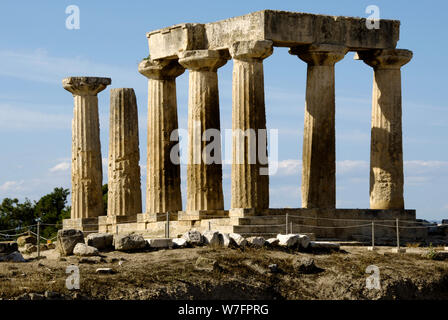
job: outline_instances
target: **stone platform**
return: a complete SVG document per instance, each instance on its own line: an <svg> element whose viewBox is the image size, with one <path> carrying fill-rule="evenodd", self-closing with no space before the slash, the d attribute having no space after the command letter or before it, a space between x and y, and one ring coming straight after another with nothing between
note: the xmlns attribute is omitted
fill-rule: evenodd
<svg viewBox="0 0 448 320"><path fill-rule="evenodd" d="M176 237L193 228L201 232L209 229L227 233L238 233L246 237L253 236L274 237L280 233L303 233L314 234L317 240L356 241L367 243L371 243L372 221L374 221L375 237L375 244L383 244L394 245L396 240L396 228L395 219L399 219L399 227L413 227L419 225L415 210L381 210L359 209L270 209L257 211L246 209L234 209L227 211L214 212L207 216L203 211L197 220L191 218L199 213L178 212L178 215L170 214L169 229L169 237ZM157 221L147 214L140 214L131 218L121 217L99 217L97 231L102 232L120 234L134 232L142 234L147 237L160 238L165 237L166 219ZM427 238L427 229L414 229L400 228L400 243L423 241ZM67 219L64 223L64 228L72 227L88 232L92 230L91 221L78 222Z"/></svg>

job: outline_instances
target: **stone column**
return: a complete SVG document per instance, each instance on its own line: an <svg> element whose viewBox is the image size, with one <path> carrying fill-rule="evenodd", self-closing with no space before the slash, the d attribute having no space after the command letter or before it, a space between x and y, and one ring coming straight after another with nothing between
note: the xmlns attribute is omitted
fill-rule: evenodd
<svg viewBox="0 0 448 320"><path fill-rule="evenodd" d="M181 183L180 174L180 164L179 159L171 159L170 155L177 142L170 139L173 131L178 129L177 101L176 96L176 78L182 74L185 70L176 60L162 60L152 61L148 59L141 62L139 66L139 72L148 78L148 120L147 165L146 208L146 214L156 215L161 213L182 211ZM178 137L175 131L174 138Z"/></svg>
<svg viewBox="0 0 448 320"><path fill-rule="evenodd" d="M348 50L344 47L329 45L312 45L303 47L291 48L290 53L298 56L308 64L307 77L304 129L302 175L302 208L336 208L336 189L335 124L335 63L343 59Z"/></svg>
<svg viewBox="0 0 448 320"><path fill-rule="evenodd" d="M140 173L140 165L138 121L138 112L135 94L132 88L110 89L110 114L109 149L108 186L108 205L107 216L134 216L142 211L142 207Z"/></svg>
<svg viewBox="0 0 448 320"><path fill-rule="evenodd" d="M223 52L211 50L193 50L182 52L179 57L179 63L189 70L189 93L188 116L189 146L187 173L187 211L219 210L223 210L222 169L220 131L220 124L219 101L217 69L225 64L229 57ZM202 137L206 130L212 135L209 143ZM214 148L212 153L206 146L210 144Z"/></svg>
<svg viewBox="0 0 448 320"><path fill-rule="evenodd" d="M402 119L401 71L401 67L409 62L413 55L411 51L398 49L390 50L376 50L359 52L355 59L362 60L374 69L372 109L371 145L370 166L370 209L404 209L403 186L404 182L403 173Z"/></svg>
<svg viewBox="0 0 448 320"><path fill-rule="evenodd" d="M102 187L102 161L101 152L97 94L106 88L111 82L111 78L85 77L71 77L63 80L63 87L72 93L74 98L74 118L72 124L72 200L71 219L88 218L92 218L104 215L103 210Z"/></svg>
<svg viewBox="0 0 448 320"><path fill-rule="evenodd" d="M264 86L263 60L273 53L272 41L244 41L234 43L230 50L234 62L233 73L233 101L232 116L233 146L231 185L231 208L258 209L269 209L269 180L267 158L267 135L260 131L266 132L266 122ZM260 159L261 154L265 159Z"/></svg>

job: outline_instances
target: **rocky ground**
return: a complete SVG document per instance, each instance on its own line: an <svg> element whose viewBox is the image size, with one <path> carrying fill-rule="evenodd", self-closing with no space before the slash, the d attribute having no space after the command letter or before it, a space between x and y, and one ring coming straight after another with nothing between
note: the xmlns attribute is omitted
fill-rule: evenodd
<svg viewBox="0 0 448 320"><path fill-rule="evenodd" d="M422 256L429 248L411 248L412 253L400 254L390 253L390 248L383 248L376 252L370 252L364 247L342 247L340 252L314 254L283 250L251 249L234 249L199 247L193 248L127 253L115 251L101 253L101 257L87 257L83 258L72 256L61 258L56 250L44 251L45 259L35 260L36 253L23 256L30 261L23 263L0 262L0 299L6 299L211 299L448 299L448 260L438 261ZM78 265L80 273L80 290L70 290L66 289L66 267L72 264ZM380 271L380 290L366 288L366 268L370 265L376 265ZM110 268L112 273L98 274L97 268Z"/></svg>

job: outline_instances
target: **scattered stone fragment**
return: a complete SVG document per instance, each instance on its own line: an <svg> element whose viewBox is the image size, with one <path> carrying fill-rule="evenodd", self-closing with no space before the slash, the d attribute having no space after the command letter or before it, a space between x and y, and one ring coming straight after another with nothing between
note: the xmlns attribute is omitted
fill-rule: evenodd
<svg viewBox="0 0 448 320"><path fill-rule="evenodd" d="M198 257L195 264L195 269L203 271L212 271L219 266L216 260L208 258L202 257Z"/></svg>
<svg viewBox="0 0 448 320"><path fill-rule="evenodd" d="M203 238L200 232L196 230L193 229L183 234L182 238L184 238L189 244L196 245L200 245L204 243Z"/></svg>
<svg viewBox="0 0 448 320"><path fill-rule="evenodd" d="M291 234L285 235L279 234L278 233L277 238L279 241L279 245L283 247L290 248L294 248L298 246L299 244L299 239L300 239L298 234Z"/></svg>
<svg viewBox="0 0 448 320"><path fill-rule="evenodd" d="M310 241L309 246L311 249L324 250L333 250L337 251L340 250L340 244L338 243L332 242L314 241Z"/></svg>
<svg viewBox="0 0 448 320"><path fill-rule="evenodd" d="M73 254L73 250L78 243L84 243L84 235L82 231L73 229L67 229L63 230L59 230L57 236L57 247L62 257L63 256L68 256Z"/></svg>
<svg viewBox="0 0 448 320"><path fill-rule="evenodd" d="M36 245L37 241L35 236L31 235L25 235L17 238L17 243L19 247L23 247L27 244Z"/></svg>
<svg viewBox="0 0 448 320"><path fill-rule="evenodd" d="M212 231L208 230L203 233L203 235L204 243L210 246L222 246L224 241L223 239L223 235L220 232L216 231Z"/></svg>
<svg viewBox="0 0 448 320"><path fill-rule="evenodd" d="M142 235L131 234L129 235L116 235L114 238L114 242L115 250L122 251L133 251L142 250L146 248L147 247L147 243L145 239L144 239Z"/></svg>
<svg viewBox="0 0 448 320"><path fill-rule="evenodd" d="M275 247L279 246L279 244L280 240L276 238L271 238L267 240L266 240L269 246L274 248Z"/></svg>
<svg viewBox="0 0 448 320"><path fill-rule="evenodd" d="M111 268L98 268L97 270L96 268L96 273L101 274L115 274L116 272Z"/></svg>
<svg viewBox="0 0 448 320"><path fill-rule="evenodd" d="M270 264L268 267L271 273L278 273L279 271L278 265L276 264Z"/></svg>
<svg viewBox="0 0 448 320"><path fill-rule="evenodd" d="M260 248L266 245L266 240L262 237L249 237L247 240L248 242L251 246Z"/></svg>
<svg viewBox="0 0 448 320"><path fill-rule="evenodd" d="M303 249L308 249L310 242L310 238L306 235L299 234L299 247Z"/></svg>
<svg viewBox="0 0 448 320"><path fill-rule="evenodd" d="M169 238L156 238L154 239L150 239L146 240L150 248L155 249L169 249L173 247L173 240Z"/></svg>
<svg viewBox="0 0 448 320"><path fill-rule="evenodd" d="M248 245L248 242L244 237L239 234L235 233L231 233L230 232L229 237L235 241L238 247L244 247Z"/></svg>
<svg viewBox="0 0 448 320"><path fill-rule="evenodd" d="M184 238L175 238L172 240L173 244L173 248L183 248L187 247L188 244L186 239Z"/></svg>
<svg viewBox="0 0 448 320"><path fill-rule="evenodd" d="M99 250L103 250L112 249L113 247L113 234L103 233L92 233L87 236L87 245L97 248Z"/></svg>
<svg viewBox="0 0 448 320"><path fill-rule="evenodd" d="M79 243L74 247L73 252L74 255L84 257L97 256L99 253L97 248L90 246L87 245L83 243Z"/></svg>
<svg viewBox="0 0 448 320"><path fill-rule="evenodd" d="M0 256L0 262L26 262L22 255L19 251L16 251L4 256Z"/></svg>
<svg viewBox="0 0 448 320"><path fill-rule="evenodd" d="M323 269L316 267L314 259L310 258L296 258L293 262L293 266L295 270L299 273L304 274L312 274L320 272Z"/></svg>
<svg viewBox="0 0 448 320"><path fill-rule="evenodd" d="M231 238L229 234L225 233L223 233L221 234L223 242L222 245L226 248L234 248L238 247L237 243L236 242L233 238Z"/></svg>

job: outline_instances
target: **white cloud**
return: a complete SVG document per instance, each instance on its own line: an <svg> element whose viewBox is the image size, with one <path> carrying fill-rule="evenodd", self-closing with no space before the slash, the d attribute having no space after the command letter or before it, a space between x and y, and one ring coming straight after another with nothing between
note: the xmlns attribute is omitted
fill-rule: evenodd
<svg viewBox="0 0 448 320"><path fill-rule="evenodd" d="M70 163L68 162L62 162L60 163L59 163L50 169L49 171L52 172L68 171L70 168Z"/></svg>
<svg viewBox="0 0 448 320"><path fill-rule="evenodd" d="M7 181L0 185L0 192L5 192L18 191L23 189L23 187L24 181L22 180L20 181Z"/></svg>

